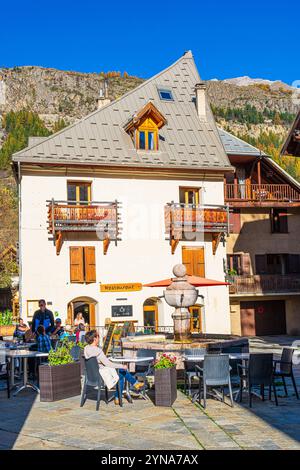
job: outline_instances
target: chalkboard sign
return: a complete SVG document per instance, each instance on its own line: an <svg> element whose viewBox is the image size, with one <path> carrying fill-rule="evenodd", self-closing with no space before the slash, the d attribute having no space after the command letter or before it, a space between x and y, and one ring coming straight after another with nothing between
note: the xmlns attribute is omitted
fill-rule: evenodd
<svg viewBox="0 0 300 470"><path fill-rule="evenodd" d="M111 307L112 311L112 317L128 317L133 316L133 306L131 305L119 305L117 306L113 306Z"/></svg>
<svg viewBox="0 0 300 470"><path fill-rule="evenodd" d="M110 348L116 326L117 325L111 324L110 324L108 328L107 334L103 343L103 347L102 347L104 354L107 354Z"/></svg>

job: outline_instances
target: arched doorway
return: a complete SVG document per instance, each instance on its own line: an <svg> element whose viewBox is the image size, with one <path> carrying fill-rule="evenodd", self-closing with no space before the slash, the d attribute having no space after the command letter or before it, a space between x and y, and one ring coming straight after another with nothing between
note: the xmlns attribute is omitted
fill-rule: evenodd
<svg viewBox="0 0 300 470"><path fill-rule="evenodd" d="M158 326L158 301L160 300L154 297L146 299L143 305L143 316L144 326L147 326L154 330L154 332L157 332Z"/></svg>
<svg viewBox="0 0 300 470"><path fill-rule="evenodd" d="M201 333L202 331L202 313L201 306L199 305L195 305L188 308L191 314L191 332L197 333Z"/></svg>
<svg viewBox="0 0 300 470"><path fill-rule="evenodd" d="M85 322L91 327L96 326L96 307L97 301L91 298L87 297L78 297L69 302L68 307L68 314L67 323L73 325L77 314L82 312Z"/></svg>

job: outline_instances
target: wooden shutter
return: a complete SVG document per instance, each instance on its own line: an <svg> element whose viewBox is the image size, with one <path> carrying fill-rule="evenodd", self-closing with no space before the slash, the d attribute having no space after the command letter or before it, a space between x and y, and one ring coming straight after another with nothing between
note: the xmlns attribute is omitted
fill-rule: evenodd
<svg viewBox="0 0 300 470"><path fill-rule="evenodd" d="M279 213L280 227L280 233L288 233L288 219L287 210L285 209L281 209Z"/></svg>
<svg viewBox="0 0 300 470"><path fill-rule="evenodd" d="M255 255L256 273L257 274L267 274L267 259L266 255Z"/></svg>
<svg viewBox="0 0 300 470"><path fill-rule="evenodd" d="M83 247L70 247L70 281L73 283L83 283L84 281L84 272L83 251Z"/></svg>
<svg viewBox="0 0 300 470"><path fill-rule="evenodd" d="M300 255L296 254L289 254L288 257L288 274L296 274L300 273Z"/></svg>
<svg viewBox="0 0 300 470"><path fill-rule="evenodd" d="M95 251L95 247L84 247L84 256L85 276L85 282L90 283L96 282L96 270Z"/></svg>
<svg viewBox="0 0 300 470"><path fill-rule="evenodd" d="M187 247L182 247L182 263L186 266L188 275L192 275L204 277L205 275L205 268L204 251L204 247L191 248Z"/></svg>
<svg viewBox="0 0 300 470"><path fill-rule="evenodd" d="M245 275L250 275L251 261L250 254L248 253L243 253L241 256L241 264L242 274Z"/></svg>
<svg viewBox="0 0 300 470"><path fill-rule="evenodd" d="M240 210L238 209L233 209L229 214L229 221L230 233L240 233L241 229L241 217Z"/></svg>

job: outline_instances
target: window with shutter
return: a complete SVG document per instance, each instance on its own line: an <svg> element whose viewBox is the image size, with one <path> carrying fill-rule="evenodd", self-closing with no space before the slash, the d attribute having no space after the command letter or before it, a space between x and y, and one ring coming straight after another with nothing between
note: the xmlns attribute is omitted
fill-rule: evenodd
<svg viewBox="0 0 300 470"><path fill-rule="evenodd" d="M230 233L240 233L241 229L241 218L240 209L231 209L233 210L229 212L229 221Z"/></svg>
<svg viewBox="0 0 300 470"><path fill-rule="evenodd" d="M192 275L196 276L205 277L205 266L204 251L204 247L182 247L182 263L186 266L188 275Z"/></svg>
<svg viewBox="0 0 300 470"><path fill-rule="evenodd" d="M251 271L251 258L249 253L243 253L241 256L241 264L242 274L245 275L250 275Z"/></svg>
<svg viewBox="0 0 300 470"><path fill-rule="evenodd" d="M90 283L96 282L96 272L95 251L95 247L84 247L84 258L85 278L85 282Z"/></svg>
<svg viewBox="0 0 300 470"><path fill-rule="evenodd" d="M95 251L95 247L70 247L70 282L75 283L91 283L96 282L96 272Z"/></svg>
<svg viewBox="0 0 300 470"><path fill-rule="evenodd" d="M288 274L296 274L300 273L300 255L298 254L289 254L288 257Z"/></svg>
<svg viewBox="0 0 300 470"><path fill-rule="evenodd" d="M73 283L83 283L84 281L84 272L83 251L83 247L70 247L70 281Z"/></svg>

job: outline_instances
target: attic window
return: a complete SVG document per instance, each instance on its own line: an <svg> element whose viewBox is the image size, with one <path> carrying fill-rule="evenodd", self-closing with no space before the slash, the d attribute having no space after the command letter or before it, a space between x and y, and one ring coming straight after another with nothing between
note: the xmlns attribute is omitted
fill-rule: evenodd
<svg viewBox="0 0 300 470"><path fill-rule="evenodd" d="M161 100L166 101L174 101L173 95L171 90L167 89L158 89L158 93Z"/></svg>

